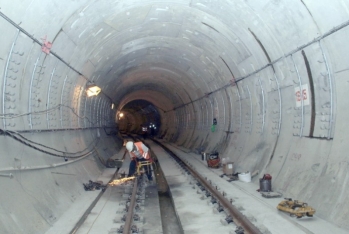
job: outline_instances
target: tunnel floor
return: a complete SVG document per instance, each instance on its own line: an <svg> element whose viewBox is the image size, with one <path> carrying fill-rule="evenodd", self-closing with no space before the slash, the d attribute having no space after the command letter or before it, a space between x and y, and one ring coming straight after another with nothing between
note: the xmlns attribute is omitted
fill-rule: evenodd
<svg viewBox="0 0 349 234"><path fill-rule="evenodd" d="M276 209L279 202L283 200L283 197L277 198L265 198L258 192L259 186L255 182L247 183L239 180L230 182L227 182L226 177L220 177L223 173L222 168L214 169L208 168L206 162L202 160L201 155L186 152L186 149L162 142L167 147L181 157L186 159L190 164L195 165L196 170L203 176L214 183L232 199L235 206L248 218L257 224L256 226L264 233L331 233L344 234L348 232L316 216L309 218L308 217L297 219ZM119 225L114 222L116 207L120 205L120 201L115 198L115 194L120 193L112 186L112 190L108 188L87 219L87 220L76 233L103 233L114 228ZM86 209L94 200L101 191L88 191L82 195L82 199L74 203L47 233L69 233ZM171 161L163 158L166 157L163 150L159 150L155 143L149 140L146 141L157 156L165 177L173 180L176 173ZM157 201L158 197L158 189L155 185L151 185L147 196L150 196L151 215L148 215L148 221L155 223L161 220L160 208ZM172 194L174 206L178 208L176 212L180 218L183 211L180 204L187 202L188 206L194 207L200 205L198 201L202 195L198 194L183 201L184 196ZM107 183L115 173L115 169L107 168L98 180ZM180 187L176 184L168 184L170 190L182 191L180 193L193 193L192 186ZM119 172L127 171L129 162L127 156ZM200 223L200 230L209 230L210 223ZM123 151L120 151L115 158L122 157ZM316 209L316 204L308 204L310 205ZM151 225L148 225L147 229L151 231ZM185 234L186 227L182 223ZM214 212L206 214L213 216ZM260 174L255 177L261 177Z"/></svg>

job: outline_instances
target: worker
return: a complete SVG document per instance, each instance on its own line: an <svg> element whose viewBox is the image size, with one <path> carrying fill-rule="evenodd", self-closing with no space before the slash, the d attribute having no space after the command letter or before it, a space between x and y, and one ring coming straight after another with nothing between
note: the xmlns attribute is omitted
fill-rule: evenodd
<svg viewBox="0 0 349 234"><path fill-rule="evenodd" d="M142 125L142 133L144 140L147 138L148 130L146 126L144 125Z"/></svg>
<svg viewBox="0 0 349 234"><path fill-rule="evenodd" d="M149 148L146 146L141 142L136 142L128 141L126 144L126 148L129 153L131 160L129 167L129 171L128 175L129 177L134 175L136 170L136 166L137 162L151 160L150 155ZM149 181L152 181L152 174L150 168L147 166L145 169L145 171Z"/></svg>

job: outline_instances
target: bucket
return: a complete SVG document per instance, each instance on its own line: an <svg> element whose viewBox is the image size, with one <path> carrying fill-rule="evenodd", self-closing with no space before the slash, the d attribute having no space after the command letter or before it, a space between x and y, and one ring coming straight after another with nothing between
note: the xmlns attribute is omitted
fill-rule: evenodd
<svg viewBox="0 0 349 234"><path fill-rule="evenodd" d="M251 173L249 172L245 172L247 173L239 173L238 176L239 180L245 182L251 182Z"/></svg>
<svg viewBox="0 0 349 234"><path fill-rule="evenodd" d="M271 185L271 180L266 180L262 178L259 180L260 184L260 191L263 192L269 192L273 191L271 189L272 186Z"/></svg>

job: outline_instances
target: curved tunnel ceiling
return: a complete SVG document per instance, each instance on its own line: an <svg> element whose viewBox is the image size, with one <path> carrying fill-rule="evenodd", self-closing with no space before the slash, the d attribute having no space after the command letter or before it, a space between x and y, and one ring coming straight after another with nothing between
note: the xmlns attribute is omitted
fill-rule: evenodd
<svg viewBox="0 0 349 234"><path fill-rule="evenodd" d="M174 107L188 102L226 84L231 79L232 75L239 76L239 70L233 69L237 64L251 55L245 43L249 44L251 37L246 29L242 29L241 24L230 17L226 18L221 13L223 5L218 8L220 15L215 14L214 9L207 11L207 7L202 8L200 3L189 5L185 2L169 3L145 2L126 6L111 7L110 12L104 8L102 17L97 15L101 12L96 10L96 3L90 5L77 15L72 16L63 28L65 33L80 46L90 48L89 60L95 67L91 75L93 78L114 101L122 100L127 94L140 89L155 90L166 95L172 100ZM235 35L241 34L242 39ZM87 37L85 40L77 37ZM229 70L233 70L233 74Z"/></svg>

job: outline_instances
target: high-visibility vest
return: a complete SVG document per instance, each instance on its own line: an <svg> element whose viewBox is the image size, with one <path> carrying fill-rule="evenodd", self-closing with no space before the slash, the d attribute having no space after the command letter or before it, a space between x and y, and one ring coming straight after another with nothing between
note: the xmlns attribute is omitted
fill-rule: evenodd
<svg viewBox="0 0 349 234"><path fill-rule="evenodd" d="M134 145L136 146L138 151L139 151L143 158L148 160L150 158L150 154L148 150L148 152L144 152L142 146L143 143L141 142L135 142ZM130 152L133 157L136 157L136 155L132 152Z"/></svg>

